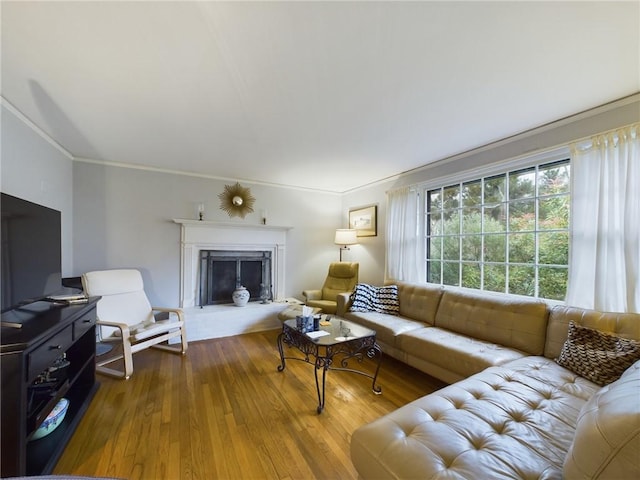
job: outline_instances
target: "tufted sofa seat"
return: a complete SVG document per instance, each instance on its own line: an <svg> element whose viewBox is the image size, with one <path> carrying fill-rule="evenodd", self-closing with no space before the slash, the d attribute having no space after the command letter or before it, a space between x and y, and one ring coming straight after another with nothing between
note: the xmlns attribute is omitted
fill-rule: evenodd
<svg viewBox="0 0 640 480"><path fill-rule="evenodd" d="M542 315L536 305L487 297L489 302L482 302L478 295L454 292L449 301L444 290L432 321L421 321L412 329L397 319L390 319L394 338L384 337L393 344L395 355L401 358L421 357L425 371L446 381L451 378L462 377L443 389L416 400L356 430L351 437L351 459L361 478L480 479L615 479L640 478L640 361L628 368L617 381L602 387L557 364L554 359L558 357L567 338L570 323L640 341L640 314L606 313L564 306L546 307ZM439 311L447 301L451 302L445 321L438 326ZM382 322L384 313L372 316L367 313L357 321ZM408 353L401 351L415 341L415 349ZM542 333L537 318L538 314L544 319ZM465 377L464 370L480 369ZM484 333L483 329L492 330L494 325L499 332ZM457 365L467 355L467 366ZM481 305L476 315L472 304ZM464 349L478 341L479 347ZM434 295L433 286L428 286L429 295ZM477 359L480 350L487 359ZM446 345L438 349L439 340Z"/></svg>
<svg viewBox="0 0 640 480"><path fill-rule="evenodd" d="M565 454L571 445L579 412L588 399L598 390L598 386L569 372L543 357L530 357L516 360L503 366L493 367L417 400L356 431L351 440L352 457L362 478L509 478L537 479L560 478Z"/></svg>
<svg viewBox="0 0 640 480"><path fill-rule="evenodd" d="M598 426L586 424L612 425L604 435L580 441L581 435L576 435L576 427L581 416L593 415L593 408L584 409L588 402L601 388L597 385L568 371L545 357L526 357L498 367L493 367L417 400L355 431L350 442L352 459L362 478L482 479L561 479L565 468L569 478L592 478L595 471L604 478L635 478L640 471L640 400L637 396L640 388L640 363L629 369L621 379L607 387L610 407L615 410L617 397L626 395L626 403L618 404L621 414L602 412L599 421L585 421L584 429L598 432ZM617 458L621 452L629 458Z"/></svg>

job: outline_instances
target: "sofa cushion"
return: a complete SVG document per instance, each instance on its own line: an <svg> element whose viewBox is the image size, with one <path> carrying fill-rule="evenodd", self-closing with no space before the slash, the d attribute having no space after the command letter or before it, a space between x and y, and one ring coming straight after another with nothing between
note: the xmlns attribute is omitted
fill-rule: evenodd
<svg viewBox="0 0 640 480"><path fill-rule="evenodd" d="M618 379L627 368L640 358L640 342L609 334L585 327L578 326L573 321L569 325L568 337L557 360L557 363L590 380L600 385L606 385Z"/></svg>
<svg viewBox="0 0 640 480"><path fill-rule="evenodd" d="M399 311L400 316L410 319L425 323L429 325L434 325L436 313L444 290L441 285L429 284L415 284L397 281L387 280L386 284L394 284L398 285Z"/></svg>
<svg viewBox="0 0 640 480"><path fill-rule="evenodd" d="M455 374L455 379L465 378L481 371L488 367L505 363L526 356L522 352L485 341L475 339L436 327L429 327L402 332L398 338L398 347L408 355L438 366Z"/></svg>
<svg viewBox="0 0 640 480"><path fill-rule="evenodd" d="M541 355L544 349L547 327L548 313L546 304L542 300L523 298L505 295L495 295L485 292L476 292L451 289L444 292L435 317L435 326L475 338L523 351L532 355Z"/></svg>
<svg viewBox="0 0 640 480"><path fill-rule="evenodd" d="M553 359L558 357L567 338L569 322L573 321L575 324L624 337L640 341L640 313L624 313L602 312L573 307L557 305L553 307L550 312L544 353L545 357Z"/></svg>
<svg viewBox="0 0 640 480"><path fill-rule="evenodd" d="M497 479L534 478L538 479L561 478L564 460L573 440L575 426L581 409L599 387L543 357L526 357L499 367L490 367L482 372L412 402L356 430L351 438L351 458L361 478L488 478Z"/></svg>
<svg viewBox="0 0 640 480"><path fill-rule="evenodd" d="M398 289L397 285L391 285L378 287L367 284L358 283L356 286L352 295L352 299L351 306L349 310L353 312L375 312L384 313L392 315L399 315L399 310Z"/></svg>
<svg viewBox="0 0 640 480"><path fill-rule="evenodd" d="M575 438L566 457L563 468L564 478L637 478L640 470L640 362L636 362L624 372L622 376L616 381L598 391L583 407L578 418Z"/></svg>
<svg viewBox="0 0 640 480"><path fill-rule="evenodd" d="M393 347L397 347L397 336L402 333L411 330L424 328L426 326L424 323L402 317L403 316L395 316L384 314L377 312L345 312L344 318L376 331L376 340L382 343Z"/></svg>

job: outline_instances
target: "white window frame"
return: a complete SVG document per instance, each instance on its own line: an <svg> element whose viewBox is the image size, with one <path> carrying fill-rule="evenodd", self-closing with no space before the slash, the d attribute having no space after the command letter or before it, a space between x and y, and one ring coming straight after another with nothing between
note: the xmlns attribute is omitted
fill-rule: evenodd
<svg viewBox="0 0 640 480"><path fill-rule="evenodd" d="M418 187L422 201L420 203L420 226L425 266L425 282L428 262L427 251L428 231L426 206L429 191L454 185L462 185L466 183L480 180L490 177L509 173L530 168L536 168L541 166L559 161L570 159L570 154L568 146L562 146L528 155L495 163L478 168L469 169L452 175L440 177L421 183ZM534 267L536 273L534 297L538 297L539 292L538 275L538 244L535 249L536 255L533 263L525 264ZM538 194L536 190L536 225L533 231L536 244L538 240L538 234L550 232L548 230L539 230L537 223L537 214ZM510 264L507 250L504 264L507 268ZM509 283L508 270L506 267L506 287L507 293ZM458 285L462 285L462 268L459 272ZM460 253L459 264L465 263ZM484 289L484 284L482 279L480 288ZM441 274L440 281L444 286L443 279ZM565 231L570 232L570 224ZM545 299L546 301L555 302L555 300ZM501 293L486 290L490 293ZM482 233L483 241L486 234ZM572 192L569 188L569 198ZM462 231L458 237L462 238ZM459 288L469 288L467 287L455 287Z"/></svg>

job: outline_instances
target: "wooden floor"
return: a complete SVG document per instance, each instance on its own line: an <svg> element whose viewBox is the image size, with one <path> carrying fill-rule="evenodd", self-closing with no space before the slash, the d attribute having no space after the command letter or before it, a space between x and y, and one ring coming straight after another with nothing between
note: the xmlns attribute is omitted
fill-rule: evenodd
<svg viewBox="0 0 640 480"><path fill-rule="evenodd" d="M117 477L130 480L143 479L355 479L358 475L351 463L349 445L351 434L357 427L443 386L441 382L388 357L384 357L378 383L382 388L382 395L375 395L371 390L371 380L363 376L342 372L329 372L327 376L326 408L322 414L316 414L317 400L313 367L303 362L288 361L284 372L278 372L279 358L276 346L277 330L190 343L186 357L155 350L147 350L134 355L134 374L128 381L99 376L100 388L53 473ZM363 367L373 371L373 364L365 360ZM298 351L285 347L287 356Z"/></svg>

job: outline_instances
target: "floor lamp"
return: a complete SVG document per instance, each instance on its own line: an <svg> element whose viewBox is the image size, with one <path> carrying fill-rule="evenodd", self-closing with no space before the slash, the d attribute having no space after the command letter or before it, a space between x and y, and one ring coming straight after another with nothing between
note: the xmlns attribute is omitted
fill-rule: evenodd
<svg viewBox="0 0 640 480"><path fill-rule="evenodd" d="M358 243L357 238L357 233L355 229L336 229L334 243L340 246L340 262L342 262L342 256L343 250L349 250L349 245L354 245Z"/></svg>

